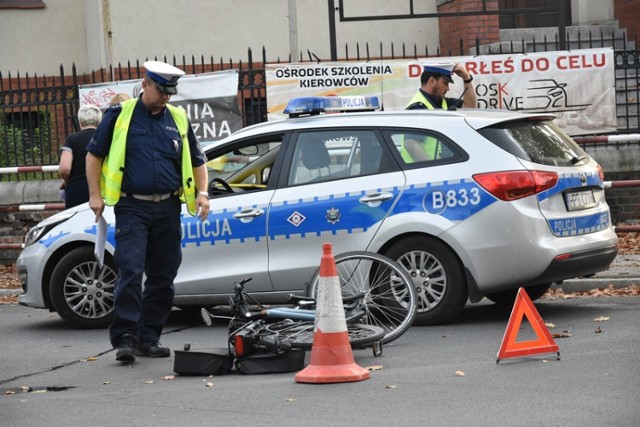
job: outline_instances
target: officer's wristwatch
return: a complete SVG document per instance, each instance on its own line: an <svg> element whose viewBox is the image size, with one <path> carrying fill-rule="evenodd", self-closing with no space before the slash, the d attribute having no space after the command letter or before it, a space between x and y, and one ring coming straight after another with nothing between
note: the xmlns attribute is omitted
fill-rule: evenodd
<svg viewBox="0 0 640 427"><path fill-rule="evenodd" d="M198 196L203 196L207 197L208 200L209 196L209 193L205 191L199 191L198 194Z"/></svg>
<svg viewBox="0 0 640 427"><path fill-rule="evenodd" d="M473 80L473 75L469 74L469 79L465 80L463 80L463 83L468 84L466 83L471 83Z"/></svg>

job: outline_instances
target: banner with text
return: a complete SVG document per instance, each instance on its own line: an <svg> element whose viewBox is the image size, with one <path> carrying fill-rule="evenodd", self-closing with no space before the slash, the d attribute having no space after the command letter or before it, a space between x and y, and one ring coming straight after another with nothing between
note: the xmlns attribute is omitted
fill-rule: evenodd
<svg viewBox="0 0 640 427"><path fill-rule="evenodd" d="M570 134L609 132L617 129L615 86L614 56L611 48L560 51L522 54L490 55L428 58L414 60L381 60L377 62L336 62L312 64L272 64L266 66L267 106L270 120L285 117L282 113L289 99L297 97L337 95L352 96L376 95L385 110L403 110L420 85L420 76L423 64L450 63L462 63L473 76L478 108L551 113L557 116L556 122ZM454 76L454 81L446 97L461 97L464 85L459 77Z"/></svg>
<svg viewBox="0 0 640 427"><path fill-rule="evenodd" d="M238 73L236 69L227 71L183 76L179 81L179 87L178 94L172 96L170 100L171 104L185 109L191 122L193 130L202 146L211 142L219 140L242 128L243 124L241 113L237 102L238 84ZM132 97L139 97L142 90L141 84L142 79L84 85L79 87L80 105L92 104L105 109L113 97L119 93L125 93Z"/></svg>

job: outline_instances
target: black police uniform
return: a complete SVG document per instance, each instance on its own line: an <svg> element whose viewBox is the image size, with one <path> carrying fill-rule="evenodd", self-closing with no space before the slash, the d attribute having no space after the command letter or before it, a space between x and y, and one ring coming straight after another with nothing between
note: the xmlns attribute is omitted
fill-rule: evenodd
<svg viewBox="0 0 640 427"><path fill-rule="evenodd" d="M181 185L181 158L182 142L176 125L167 108L154 116L139 98L128 129L123 184L123 195L114 208L116 219L116 245L114 259L118 269L118 279L114 296L114 320L109 329L111 344L118 348L123 335L128 334L135 343L157 343L172 308L174 289L173 282L182 259L181 248L181 204L177 191ZM108 109L86 150L103 159L108 154L112 139L114 126L122 107L118 105ZM188 136L193 168L203 165L206 159L190 126ZM150 195L162 195L161 200L142 200ZM143 273L147 276L142 290Z"/></svg>

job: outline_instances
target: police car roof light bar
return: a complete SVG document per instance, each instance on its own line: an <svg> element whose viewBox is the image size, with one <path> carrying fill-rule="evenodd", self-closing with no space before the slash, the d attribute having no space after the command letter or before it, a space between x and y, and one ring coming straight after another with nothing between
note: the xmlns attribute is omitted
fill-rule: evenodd
<svg viewBox="0 0 640 427"><path fill-rule="evenodd" d="M317 115L321 113L353 112L372 111L380 109L380 105L377 96L315 96L313 97L304 97L291 99L283 112L292 118L304 115Z"/></svg>

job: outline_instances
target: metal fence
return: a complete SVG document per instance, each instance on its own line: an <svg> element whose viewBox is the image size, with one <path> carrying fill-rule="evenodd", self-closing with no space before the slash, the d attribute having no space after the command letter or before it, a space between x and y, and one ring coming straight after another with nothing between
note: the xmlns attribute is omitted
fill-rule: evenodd
<svg viewBox="0 0 640 427"><path fill-rule="evenodd" d="M76 115L79 104L79 85L143 78L142 60L134 63L121 64L87 74L78 74L74 64L69 73L61 64L59 76L15 75L0 75L0 167L51 165L59 163L59 149L63 144L66 136L78 130ZM203 56L152 58L175 64L189 74L196 74L237 68L239 72L238 97L245 126L267 120L266 86L264 64L268 63L266 49L262 48L259 60L254 60L252 49L248 50L247 62L225 61ZM590 32L588 37L578 35L578 40L566 39L571 48L615 47L616 88L618 119L618 131L622 133L637 132L639 128L638 119L640 100L639 92L640 51L628 48L626 38L602 33L595 37ZM460 52L429 52L428 47L419 50L416 44L410 47L403 44L399 47L392 44L385 46L381 43L375 47L357 44L355 48L345 45L343 60L354 61L368 61L378 59L409 59L413 58L463 55L466 49L460 41ZM545 39L541 41L525 41L499 45L495 50L481 53L492 54L557 50L559 41ZM15 180L57 178L52 172L35 172L30 174L16 174L0 175L0 180ZM309 51L301 52L296 62L320 62L320 58ZM484 49L477 39L474 51L479 52ZM282 62L277 58L272 64Z"/></svg>

